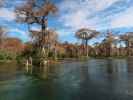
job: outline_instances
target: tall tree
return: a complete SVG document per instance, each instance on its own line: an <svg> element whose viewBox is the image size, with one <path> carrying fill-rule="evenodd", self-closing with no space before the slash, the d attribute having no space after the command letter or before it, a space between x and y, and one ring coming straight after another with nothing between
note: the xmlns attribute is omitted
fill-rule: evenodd
<svg viewBox="0 0 133 100"><path fill-rule="evenodd" d="M86 56L88 56L88 40L89 40L95 37L100 33L94 30L92 30L85 28L81 28L83 29L79 29L76 33L75 35L78 39L82 39L84 46L85 44L85 50L86 48L85 53L86 51Z"/></svg>
<svg viewBox="0 0 133 100"><path fill-rule="evenodd" d="M17 20L19 22L23 22L28 24L28 28L29 30L32 34L34 33L38 33L36 37L37 38L39 39L37 39L38 45L37 43L38 48L41 48L39 49L44 50L44 48L46 49L48 48L45 48L47 44L47 40L50 40L48 39L47 38L48 33L47 29L48 17L50 14L53 14L57 12L57 7L52 3L47 0L43 0L45 1L41 0L43 1L43 4L38 3L38 0L28 0L23 6L19 7L16 8L16 14L18 15ZM35 23L41 26L41 30L38 32L33 32L30 28L30 26L34 24Z"/></svg>
<svg viewBox="0 0 133 100"><path fill-rule="evenodd" d="M125 34L120 36L120 37L124 42L125 40L127 50L127 54L129 57L132 51L133 45L133 33L131 32L129 32ZM130 51L131 51L131 52L130 53Z"/></svg>
<svg viewBox="0 0 133 100"><path fill-rule="evenodd" d="M43 3L43 5L40 5L42 6L36 4L38 3L37 0L28 0L24 6L18 7L16 8L16 12L18 16L17 21L23 22L27 23L29 27L28 27L30 31L30 25L34 24L35 23L39 24L40 26L41 24L41 28L40 37L39 36L40 40L39 43L42 48L44 44L40 43L44 40L45 40L45 35L48 33L46 32L48 20L48 15L52 13L53 14L57 11L57 7L53 4L50 2L45 0Z"/></svg>
<svg viewBox="0 0 133 100"><path fill-rule="evenodd" d="M113 36L112 32L108 31L107 34L106 38L103 40L104 47L106 55L105 53L106 56L111 56L112 54L112 46L115 39L114 34Z"/></svg>
<svg viewBox="0 0 133 100"><path fill-rule="evenodd" d="M45 40L42 40L42 43L45 44L49 45L50 47L55 44L58 40L58 35L55 31L51 29L48 29L46 30L47 34L45 36ZM40 36L41 32L37 31L32 31L34 30L30 31L31 33L32 41L34 45L38 47L39 44L38 44L40 40Z"/></svg>

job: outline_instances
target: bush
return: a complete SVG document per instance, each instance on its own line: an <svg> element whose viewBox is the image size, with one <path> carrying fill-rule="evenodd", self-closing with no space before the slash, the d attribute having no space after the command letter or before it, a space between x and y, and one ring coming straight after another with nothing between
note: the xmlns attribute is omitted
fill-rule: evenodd
<svg viewBox="0 0 133 100"><path fill-rule="evenodd" d="M4 60L5 58L3 54L1 52L0 54L0 60Z"/></svg>
<svg viewBox="0 0 133 100"><path fill-rule="evenodd" d="M16 58L16 54L12 52L2 51L0 51L0 60L15 60Z"/></svg>

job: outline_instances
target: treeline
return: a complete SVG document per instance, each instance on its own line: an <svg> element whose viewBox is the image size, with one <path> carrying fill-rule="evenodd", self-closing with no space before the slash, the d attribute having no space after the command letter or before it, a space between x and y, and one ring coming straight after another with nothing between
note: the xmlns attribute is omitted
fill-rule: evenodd
<svg viewBox="0 0 133 100"><path fill-rule="evenodd" d="M82 44L83 47L80 48L80 51L84 52L81 54L88 56L92 56L97 57L95 56L107 57L116 56L114 57L121 56L133 56L133 32L128 32L122 35L113 34L112 32L102 33L98 32L100 33L96 35L94 34L97 33L92 30L84 29L80 29L80 31L76 32L76 37L77 37L81 40L83 41ZM94 46L88 46L88 41L94 38L97 38L98 41L97 35L98 36L103 36L101 35L105 34L104 35L102 38L105 38L101 41L96 42L92 45ZM100 38L102 37L98 37Z"/></svg>
<svg viewBox="0 0 133 100"><path fill-rule="evenodd" d="M8 37L6 31L5 33L5 29L2 27L0 27L0 60L16 60L19 55L21 55L22 51L24 51L25 45L20 39L16 38Z"/></svg>
<svg viewBox="0 0 133 100"><path fill-rule="evenodd" d="M92 35L91 38L81 38L83 37L79 38L78 42L81 41L81 43L70 43L66 41L67 42L61 43L59 42L57 37L58 37L57 33L54 31L50 31L50 29L47 36L47 40L45 41L45 45L47 49L47 55L43 55L46 56L49 58L77 58L89 56L92 57L122 57L133 56L133 33L131 32L126 33L123 35L116 35L110 32L108 33L106 33L106 35L102 41L100 42L96 42L92 45L89 45L87 41L91 40L92 38L96 38L96 35ZM25 50L25 55L28 55L32 51L31 55L28 56L36 55L35 54L35 53L37 49L38 42L36 41L32 42L28 42L30 43L26 45L28 47ZM79 34L87 34L89 33L84 31ZM101 34L103 33L99 33L99 35ZM37 53L39 53L38 51ZM86 40L87 39L89 40Z"/></svg>
<svg viewBox="0 0 133 100"><path fill-rule="evenodd" d="M78 58L87 56L94 57L109 57L113 56L118 57L122 56L123 57L129 56L133 56L133 33L130 33L132 32L123 35L117 36L113 35L112 33L108 33L103 41L98 43L97 42L92 45L93 46L86 44L86 42L81 42L80 44L76 43L69 43L67 42L61 43L58 41L58 37L57 33L53 30L47 30L47 36L44 37L47 38L45 42L45 45L47 49L42 52L46 54L42 54L36 50L38 50L39 41L38 43L38 41L35 37L34 40L24 43L19 39L17 38L12 38L7 36L4 32L2 28L0 28L0 60L13 60L25 58L27 59L30 57L36 58L41 56L39 56L39 55L47 57L49 59L57 59L68 58ZM84 38L82 38L78 41L83 41ZM35 31L31 33L36 33ZM81 33L82 35L82 32Z"/></svg>

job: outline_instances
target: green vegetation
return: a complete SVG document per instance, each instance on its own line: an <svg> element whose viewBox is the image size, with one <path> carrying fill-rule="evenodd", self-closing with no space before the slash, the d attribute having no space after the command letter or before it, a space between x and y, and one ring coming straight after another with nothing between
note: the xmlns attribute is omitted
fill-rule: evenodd
<svg viewBox="0 0 133 100"><path fill-rule="evenodd" d="M115 35L111 32L107 32L106 34L101 33L95 30L93 30L86 28L82 28L78 30L75 33L75 38L76 38L82 43L72 43L64 42L66 43L61 43L58 38L58 33L54 30L49 28L48 25L48 19L49 15L57 13L58 11L57 7L52 3L48 1L38 7L35 1L33 0L27 0L27 4L26 2L25 5L19 5L15 10L17 17L16 21L20 23L24 23L27 24L29 33L31 40L27 43L22 43L22 41L16 38L11 38L5 35L5 29L2 27L0 27L0 61L7 61L16 60L19 62L28 61L39 64L46 62L44 61L63 59L70 59L74 58L82 60L88 59L90 57L99 58L112 57L117 58L121 58L129 56L133 56L133 33L131 32L126 33L123 35ZM88 41L99 36L103 36L104 35L104 37L103 41L94 43L95 44L89 46ZM37 24L41 26L40 30L36 31L31 28L33 24ZM125 47L123 45L124 43Z"/></svg>
<svg viewBox="0 0 133 100"><path fill-rule="evenodd" d="M18 55L14 53L0 50L0 62L8 62L13 60L17 60Z"/></svg>

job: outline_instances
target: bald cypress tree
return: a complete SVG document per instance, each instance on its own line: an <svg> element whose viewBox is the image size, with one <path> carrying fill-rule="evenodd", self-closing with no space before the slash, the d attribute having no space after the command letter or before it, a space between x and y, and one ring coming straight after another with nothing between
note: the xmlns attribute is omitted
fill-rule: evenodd
<svg viewBox="0 0 133 100"><path fill-rule="evenodd" d="M55 14L57 12L57 8L54 4L47 0L42 0L42 4L41 2L40 4L38 0L27 0L23 6L16 7L16 13L17 17L16 21L19 22L23 23L27 23L29 32L30 32L30 35L31 33L33 37L34 35L34 40L35 38L37 43L36 47L39 51L38 53L42 52L47 51L48 47L47 40L50 40L47 38L49 31L47 30L48 28L48 16L51 14ZM32 24L36 24L41 26L41 30L37 32L34 32L36 31L30 29L30 26L34 25ZM36 39L35 37L36 35ZM40 55L42 55L41 53Z"/></svg>
<svg viewBox="0 0 133 100"><path fill-rule="evenodd" d="M85 28L81 28L83 29L79 29L76 33L75 36L79 39L81 39L83 43L84 46L85 44L85 51L87 57L88 55L88 40L89 40L95 37L100 33L94 30L92 30Z"/></svg>

